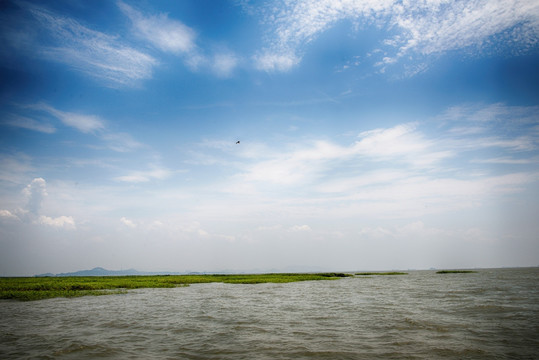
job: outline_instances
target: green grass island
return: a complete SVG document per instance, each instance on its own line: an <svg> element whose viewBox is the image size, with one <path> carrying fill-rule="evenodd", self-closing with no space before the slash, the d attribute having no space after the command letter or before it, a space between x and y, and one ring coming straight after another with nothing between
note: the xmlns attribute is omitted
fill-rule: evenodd
<svg viewBox="0 0 539 360"><path fill-rule="evenodd" d="M240 274L232 275L214 274L180 275L145 275L123 276L83 276L49 277L10 277L0 278L0 299L7 299L27 301L61 297L77 297L91 295L125 294L128 290L144 288L169 288L185 286L192 284L217 282L235 284L284 283L302 281L325 280L335 280L354 275L342 273L275 273L271 274Z"/></svg>
<svg viewBox="0 0 539 360"><path fill-rule="evenodd" d="M441 270L436 272L438 274L454 274L459 273L457 274L464 273L477 273L477 271L469 270Z"/></svg>
<svg viewBox="0 0 539 360"><path fill-rule="evenodd" d="M357 273L354 275L359 276L370 276L374 275L383 276L402 275L408 275L408 273L404 272L360 272L362 273Z"/></svg>

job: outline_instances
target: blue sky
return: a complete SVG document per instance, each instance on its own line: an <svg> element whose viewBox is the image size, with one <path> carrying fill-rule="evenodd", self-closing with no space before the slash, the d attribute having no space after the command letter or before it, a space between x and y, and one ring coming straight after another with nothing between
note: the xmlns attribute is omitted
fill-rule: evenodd
<svg viewBox="0 0 539 360"><path fill-rule="evenodd" d="M535 266L539 264L539 72L539 4L535 1L297 1L185 1L4 1L0 12L0 77L0 275L26 275L64 272L100 266L111 269L130 268L152 271L285 271Z"/></svg>

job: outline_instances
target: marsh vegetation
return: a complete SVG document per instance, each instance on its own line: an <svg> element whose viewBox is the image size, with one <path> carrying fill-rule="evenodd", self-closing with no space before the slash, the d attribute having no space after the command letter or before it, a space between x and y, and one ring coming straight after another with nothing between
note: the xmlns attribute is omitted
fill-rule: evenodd
<svg viewBox="0 0 539 360"><path fill-rule="evenodd" d="M445 274L462 273L477 273L477 271L469 270L441 270L436 272L438 274Z"/></svg>
<svg viewBox="0 0 539 360"><path fill-rule="evenodd" d="M333 280L352 275L341 273L323 273L307 274L285 273L277 273L273 274L249 274L227 275L214 274L202 275L170 275L148 276L100 276L78 277L22 277L0 278L0 299L11 299L28 301L59 297L76 297L90 295L103 295L125 293L130 289L149 288L170 288L199 283L207 283L216 282L238 284L279 283L284 283L300 281L325 280Z"/></svg>
<svg viewBox="0 0 539 360"><path fill-rule="evenodd" d="M381 275L383 276L390 275L406 275L409 273L403 272L364 272L360 273L356 273L355 275L360 276Z"/></svg>

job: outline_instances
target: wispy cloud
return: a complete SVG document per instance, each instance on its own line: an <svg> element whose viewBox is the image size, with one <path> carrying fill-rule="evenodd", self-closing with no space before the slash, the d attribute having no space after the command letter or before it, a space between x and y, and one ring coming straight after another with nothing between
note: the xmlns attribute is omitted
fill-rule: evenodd
<svg viewBox="0 0 539 360"><path fill-rule="evenodd" d="M23 116L13 114L9 114L3 122L3 124L11 126L40 132L50 134L56 132L56 128L48 123L42 122Z"/></svg>
<svg viewBox="0 0 539 360"><path fill-rule="evenodd" d="M148 182L155 179L160 180L164 179L170 176L171 172L167 168L159 167L154 165L148 170L141 170L133 171L126 175L116 177L115 180L120 182L135 183L141 183Z"/></svg>
<svg viewBox="0 0 539 360"><path fill-rule="evenodd" d="M181 58L188 69L192 71L203 70L222 78L229 78L241 62L241 57L224 46L216 46L208 51L208 46L200 46L196 43L197 35L196 31L178 20L170 18L166 13L149 14L118 0L117 5L120 10L131 22L134 36L123 37L117 34L111 34L94 29L92 24L85 24L70 16L58 13L43 5L22 2L18 4L31 15L32 19L29 24L6 25L2 35L9 47L23 53L44 58L50 61L61 63L109 87L115 88L128 87L138 87L142 81L153 77L154 68L163 62L163 54L172 54Z"/></svg>
<svg viewBox="0 0 539 360"><path fill-rule="evenodd" d="M94 133L97 131L103 130L105 127L104 121L98 117L94 115L88 115L76 113L62 111L55 108L45 103L37 103L39 104L29 105L27 107L35 110L42 111L48 113L61 121L65 125L76 129L84 133Z"/></svg>
<svg viewBox="0 0 539 360"><path fill-rule="evenodd" d="M539 149L539 106L509 106L499 103L494 104L469 104L452 107L433 119L441 128L449 133L444 140L456 149L463 150L474 150L498 148L513 152L529 152Z"/></svg>
<svg viewBox="0 0 539 360"><path fill-rule="evenodd" d="M2 153L0 156L0 180L5 181L10 183L19 184L23 183L27 179L28 175L36 170L32 163L32 158L24 153L20 153L10 154Z"/></svg>
<svg viewBox="0 0 539 360"><path fill-rule="evenodd" d="M254 163L241 177L247 181L257 181L288 185L295 185L304 183L313 180L322 174L327 167L330 161L347 158L353 153L353 149L330 143L326 141L319 141L288 152L276 153L269 159Z"/></svg>
<svg viewBox="0 0 539 360"><path fill-rule="evenodd" d="M520 165L527 164L539 163L539 159L518 159L507 157L501 157L497 158L484 159L476 160L471 160L471 161L476 163L497 164L516 164Z"/></svg>
<svg viewBox="0 0 539 360"><path fill-rule="evenodd" d="M103 140L107 142L109 148L114 151L119 152L129 152L138 149L143 148L145 145L133 139L131 135L126 133L105 133L101 135Z"/></svg>
<svg viewBox="0 0 539 360"><path fill-rule="evenodd" d="M397 6L393 22L407 32L402 38L394 38L399 49L398 57L410 51L414 51L424 54L432 54L474 45L479 46L489 46L483 43L493 36L504 37L503 41L524 46L534 43L539 29L539 6L535 1L523 0L517 0L509 1L498 0L494 1L456 1L446 4L435 2L409 6Z"/></svg>
<svg viewBox="0 0 539 360"><path fill-rule="evenodd" d="M122 42L119 38L91 29L72 18L63 16L36 5L25 3L21 3L38 21L41 27L51 36L52 44L42 44L37 42L32 44L34 51L52 61L63 63L80 72L104 82L108 86L114 87L123 86L133 86L140 80L151 78L153 67L157 64L157 60L145 53L129 46Z"/></svg>
<svg viewBox="0 0 539 360"><path fill-rule="evenodd" d="M238 56L233 53L229 51L224 51L215 53L211 61L211 67L214 73L218 76L224 78L230 77L238 65L240 60L239 60Z"/></svg>
<svg viewBox="0 0 539 360"><path fill-rule="evenodd" d="M429 121L399 124L388 128L379 128L361 132L355 140L345 145L327 139L301 142L296 139L290 144L280 142L278 149L267 144L256 146L260 151L250 152L248 156L240 152L234 153L243 161L227 162L227 167L233 166L239 170L230 182L222 186L222 191L256 198L262 209L285 213L290 209L297 216L321 216L325 213L330 217L345 217L349 214L383 218L407 218L429 213L438 213L481 206L490 198L521 192L539 180L537 156L539 133L528 131L535 128L533 115L538 113L535 107L519 108L511 118L511 107L495 105L498 115L493 115L493 105L474 106L474 111L460 111L458 117L446 121L440 128L438 119L435 123ZM504 120L512 124L511 131L497 133L489 126L502 115ZM491 114L488 121L483 117L473 120L477 112ZM262 211L254 206L249 212ZM215 159L214 166L224 164ZM478 127L482 130L466 131ZM511 165L502 168L494 165Z"/></svg>
<svg viewBox="0 0 539 360"><path fill-rule="evenodd" d="M128 133L123 133L111 132L108 127L107 122L99 116L91 114L85 114L78 112L69 112L58 109L44 102L32 104L20 104L14 107L14 112L20 113L8 114L7 119L3 124L51 134L55 133L59 130L51 123L59 122L68 127L76 130L85 134L93 135L102 140L106 146L101 146L117 152L128 152L143 148L146 146L137 141Z"/></svg>
<svg viewBox="0 0 539 360"><path fill-rule="evenodd" d="M355 143L354 148L355 153L371 157L372 159L385 160L400 160L421 167L429 166L453 155L451 150L434 150L434 144L433 140L429 140L421 132L416 129L417 124L411 123L398 125L388 129L377 129L359 133L360 140Z"/></svg>
<svg viewBox="0 0 539 360"><path fill-rule="evenodd" d="M204 192L212 195L211 206L202 204L197 208L201 214L226 217L232 214L247 217L265 213L282 214L284 220L289 216L301 224L304 218L346 218L353 215L367 219L412 218L428 214L436 214L480 207L493 199L524 191L537 183L539 171L537 160L539 133L535 130L539 112L536 107L512 107L501 104L463 105L458 112L453 108L432 119L362 131L352 140L348 137L285 141L277 143L247 143L237 146L231 141L205 141L196 151L193 166L224 167L228 176L204 188ZM236 198L231 210L229 198L232 194ZM507 125L507 130L499 131L500 122Z"/></svg>
<svg viewBox="0 0 539 360"><path fill-rule="evenodd" d="M492 104L468 104L452 106L435 118L437 121L455 123L459 121L464 121L468 123L471 121L475 123L476 127L467 126L466 129L471 130L479 129L478 126L484 126L487 124L493 124L508 128L514 125L537 124L537 115L539 112L539 106L508 106L502 103L496 103Z"/></svg>
<svg viewBox="0 0 539 360"><path fill-rule="evenodd" d="M120 0L117 4L120 9L131 21L135 30L138 35L162 51L169 52L177 54L188 53L194 50L196 46L195 41L196 36L195 31L179 21L169 18L167 14L149 15L145 15Z"/></svg>
<svg viewBox="0 0 539 360"><path fill-rule="evenodd" d="M402 124L386 129L376 129L363 132L358 135L358 140L346 146L322 140L307 144L300 148L295 147L293 151L278 154L273 157L254 164L249 169L243 176L246 180L253 181L273 182L284 184L299 184L309 180L313 181L318 177L328 176L332 169L351 162L363 163L382 162L393 162L402 166L411 166L424 169L428 168L453 155L452 151L447 149L437 150L433 141L427 139L425 135L418 130L416 124Z"/></svg>
<svg viewBox="0 0 539 360"><path fill-rule="evenodd" d="M173 54L182 57L186 66L191 70L196 71L204 68L209 70L219 77L225 78L231 76L234 70L239 65L239 57L231 51L226 49L216 49L212 55L207 55L196 42L197 35L195 30L189 27L178 20L169 18L168 14L163 13L155 14L147 14L121 1L118 1L118 6L123 13L131 20L135 34L155 48L163 52Z"/></svg>
<svg viewBox="0 0 539 360"><path fill-rule="evenodd" d="M392 30L395 35L382 41L379 50L380 59L376 65L382 69L403 59L407 55L415 57L427 56L444 52L473 46L477 49L492 47L490 40L501 40L504 45L523 51L536 45L539 32L539 6L536 1L525 0L465 1L439 2L404 2L392 0L351 2L352 1L316 0L307 2L291 2L285 1L265 7L263 13L269 30L268 45L254 59L257 67L266 70L286 71L299 63L308 45L341 20L352 20L358 30L373 24ZM416 72L424 66L418 63L411 73Z"/></svg>

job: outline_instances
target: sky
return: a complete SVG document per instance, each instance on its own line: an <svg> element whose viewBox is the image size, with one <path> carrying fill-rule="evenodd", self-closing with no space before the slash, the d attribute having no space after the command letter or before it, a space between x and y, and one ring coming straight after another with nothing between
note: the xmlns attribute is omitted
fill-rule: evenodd
<svg viewBox="0 0 539 360"><path fill-rule="evenodd" d="M247 0L119 1L5 1L0 2L0 249L0 277L76 271L96 267L148 271L203 272L334 271L527 266L539 266L539 3L535 0L373 0L251 1Z"/></svg>

